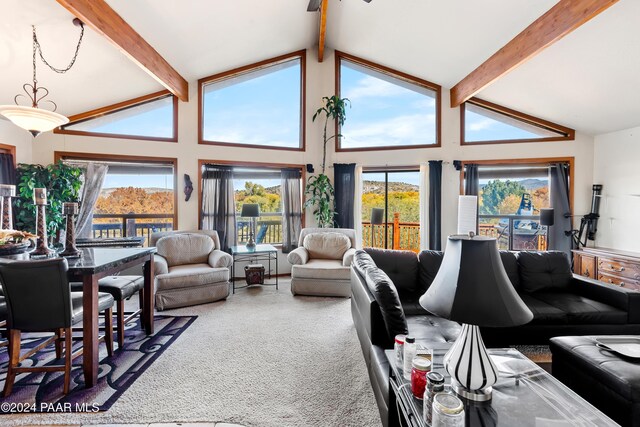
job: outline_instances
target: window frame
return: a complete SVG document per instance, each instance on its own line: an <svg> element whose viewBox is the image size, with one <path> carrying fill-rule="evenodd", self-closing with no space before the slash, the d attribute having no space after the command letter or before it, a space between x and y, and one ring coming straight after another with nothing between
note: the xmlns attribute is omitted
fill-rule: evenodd
<svg viewBox="0 0 640 427"><path fill-rule="evenodd" d="M393 223L393 218L389 218L389 211L388 204L389 194L388 190L389 174L394 173L420 172L420 165L409 165L407 166L391 166L379 167L377 166L363 167L362 174L362 181L365 181L364 176L367 174L381 173L385 175L385 189L384 193L385 197L385 215L384 219L385 223L385 229L384 250L397 250L393 248L393 242L391 242L391 248L389 248L388 235L389 222ZM419 200L422 196L419 190L418 194ZM418 220L421 229L424 225ZM364 235L359 237L363 240ZM362 218L358 220L363 223ZM426 223L423 227L427 227ZM362 228L364 231L364 226Z"/></svg>
<svg viewBox="0 0 640 427"><path fill-rule="evenodd" d="M306 184L306 165L302 164L267 163L261 162L225 160L207 159L198 159L198 224L202 224L202 178L203 166L206 164L213 164L237 167L258 168L280 170L290 168L300 169L301 173L301 184L302 206L303 204L301 220L302 228L305 228L306 210L304 207L305 196L304 191ZM275 247L281 247L283 243L278 243L276 244L271 244Z"/></svg>
<svg viewBox="0 0 640 427"><path fill-rule="evenodd" d="M254 148L272 150L299 151L305 151L306 147L306 128L305 124L306 116L306 49L297 51L275 57L226 71L205 77L198 80L198 144L208 145ZM287 147L278 147L255 144L244 144L236 142L216 141L204 140L204 88L207 84L221 81L264 69L293 60L294 59L300 59L300 97L299 144L297 148Z"/></svg>
<svg viewBox="0 0 640 427"><path fill-rule="evenodd" d="M60 134L112 138L167 142L178 143L178 98L166 89L158 92L145 95L118 103L85 112L75 115L69 117L69 123L54 129L53 133ZM156 137L125 134L118 134L75 130L67 129L64 127L84 122L113 113L123 111L133 107L156 101L168 97L172 97L173 101L173 109L172 126L173 132L171 137Z"/></svg>
<svg viewBox="0 0 640 427"><path fill-rule="evenodd" d="M54 151L54 161L56 162L63 160L78 160L101 161L123 162L134 163L161 162L173 165L174 173L173 181L174 189L173 227L174 231L178 229L178 158L143 156L108 154L88 153L80 152Z"/></svg>
<svg viewBox="0 0 640 427"><path fill-rule="evenodd" d="M542 142L567 141L571 141L575 140L575 130L561 125L502 106L476 97L472 97L460 106L460 146L473 146L493 144L521 143ZM475 141L468 141L465 139L466 119L466 107L468 103L509 117L530 125L557 133L564 134L564 136L499 140Z"/></svg>
<svg viewBox="0 0 640 427"><path fill-rule="evenodd" d="M341 51L335 50L335 93L341 98L341 65L343 60L354 63L355 64L406 82L415 85L431 90L435 92L435 123L435 144L408 145L404 145L384 147L374 147L344 148L340 146L341 141L340 137L335 138L335 152L379 151L417 149L441 147L441 106L442 90L440 85L431 82L368 60ZM340 125L336 121L335 126L335 135L340 135Z"/></svg>

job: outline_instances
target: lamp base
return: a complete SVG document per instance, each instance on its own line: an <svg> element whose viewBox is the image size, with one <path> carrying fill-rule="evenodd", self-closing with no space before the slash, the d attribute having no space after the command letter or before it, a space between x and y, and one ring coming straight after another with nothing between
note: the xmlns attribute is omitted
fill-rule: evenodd
<svg viewBox="0 0 640 427"><path fill-rule="evenodd" d="M252 249L256 247L256 243L253 236L253 233L250 233L250 236L248 241L245 246L248 248Z"/></svg>
<svg viewBox="0 0 640 427"><path fill-rule="evenodd" d="M453 380L450 388L460 397L467 400L477 402L484 402L492 400L492 387L488 387L484 389L478 390L470 390L466 389L461 385Z"/></svg>
<svg viewBox="0 0 640 427"><path fill-rule="evenodd" d="M491 400L492 386L498 380L498 370L489 356L481 336L479 327L475 325L463 324L459 336L444 358L444 364L445 368L452 378L452 388L459 396L468 400L480 402Z"/></svg>

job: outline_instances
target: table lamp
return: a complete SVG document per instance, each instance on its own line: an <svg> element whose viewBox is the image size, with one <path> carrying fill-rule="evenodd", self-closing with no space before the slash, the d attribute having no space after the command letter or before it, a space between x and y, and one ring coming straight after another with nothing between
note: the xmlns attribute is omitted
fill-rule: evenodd
<svg viewBox="0 0 640 427"><path fill-rule="evenodd" d="M554 208L544 208L540 210L540 225L547 227L546 240L547 238L547 250L549 246L550 236L550 227L554 225Z"/></svg>
<svg viewBox="0 0 640 427"><path fill-rule="evenodd" d="M246 248L255 248L256 244L254 239L255 223L255 218L260 217L260 209L258 204L242 204L241 217L251 218L252 220L249 233L249 240L246 244Z"/></svg>
<svg viewBox="0 0 640 427"><path fill-rule="evenodd" d="M384 212L384 208L372 208L371 215L371 221L370 219L371 226L371 246L375 248L375 239L374 241L375 233L375 225L379 225L383 223Z"/></svg>
<svg viewBox="0 0 640 427"><path fill-rule="evenodd" d="M525 324L532 320L533 314L520 298L506 274L498 249L496 239L470 234L449 236L441 267L428 290L419 300L420 305L428 311L441 317L462 323L462 328L459 336L444 358L445 368L452 378L452 388L460 396L466 399L476 401L486 401L491 399L492 386L498 379L497 369L487 352L480 333L480 327L507 327Z"/></svg>

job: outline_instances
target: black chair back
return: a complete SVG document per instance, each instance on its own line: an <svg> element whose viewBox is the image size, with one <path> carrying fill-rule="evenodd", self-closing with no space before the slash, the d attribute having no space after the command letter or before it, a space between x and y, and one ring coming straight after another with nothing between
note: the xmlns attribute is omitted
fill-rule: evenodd
<svg viewBox="0 0 640 427"><path fill-rule="evenodd" d="M49 331L53 329L71 327L72 308L70 287L67 275L68 265L66 259L62 258L57 259L16 261L0 261L0 281L3 287L8 309L7 323L9 328L16 329L27 332Z"/></svg>

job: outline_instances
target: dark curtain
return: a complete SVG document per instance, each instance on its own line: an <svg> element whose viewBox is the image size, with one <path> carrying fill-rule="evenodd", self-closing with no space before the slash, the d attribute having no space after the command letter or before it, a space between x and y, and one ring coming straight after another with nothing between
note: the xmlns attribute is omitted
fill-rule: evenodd
<svg viewBox="0 0 640 427"><path fill-rule="evenodd" d="M220 239L222 249L226 251L232 246L236 245L236 220L235 205L233 183L233 172L232 168L228 166L212 165L206 164L202 176L201 230L216 230Z"/></svg>
<svg viewBox="0 0 640 427"><path fill-rule="evenodd" d="M336 227L354 229L354 214L355 192L355 163L349 164L334 164L335 213L335 217Z"/></svg>
<svg viewBox="0 0 640 427"><path fill-rule="evenodd" d="M556 163L550 165L549 169L550 183L550 197L551 207L554 208L554 225L549 228L549 249L562 251L567 253L571 258L572 241L571 236L564 233L570 231L572 227L569 193L569 165L565 163Z"/></svg>
<svg viewBox="0 0 640 427"><path fill-rule="evenodd" d="M16 169L14 163L13 155L8 153L0 153L0 184L16 185Z"/></svg>
<svg viewBox="0 0 640 427"><path fill-rule="evenodd" d="M298 246L298 242L302 226L302 205L301 182L301 173L300 169L283 169L281 172L281 194L283 207L282 222L283 238L282 253L287 253L294 249Z"/></svg>
<svg viewBox="0 0 640 427"><path fill-rule="evenodd" d="M478 164L465 164L465 188L464 195L473 195L477 196L479 193L479 185Z"/></svg>
<svg viewBox="0 0 640 427"><path fill-rule="evenodd" d="M442 192L442 161L429 161L429 203L428 207L429 211L429 249L434 250L441 250L441 225L442 219L441 214L442 202L441 204Z"/></svg>

